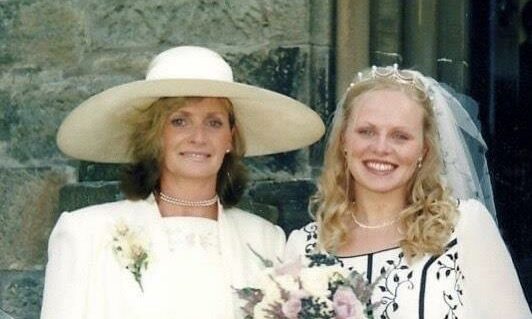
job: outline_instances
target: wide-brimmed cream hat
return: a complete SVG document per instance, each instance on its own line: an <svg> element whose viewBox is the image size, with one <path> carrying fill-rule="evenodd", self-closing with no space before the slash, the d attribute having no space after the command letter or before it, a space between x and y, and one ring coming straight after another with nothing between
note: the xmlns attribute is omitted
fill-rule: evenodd
<svg viewBox="0 0 532 319"><path fill-rule="evenodd" d="M234 82L231 68L219 54L206 48L191 46L181 46L164 51L154 58L148 69L146 79L113 87L93 96L74 109L66 118L60 126L57 137L57 143L61 151L74 158L96 162L125 163L133 161L128 151L128 144L130 133L133 128L127 125L126 119L132 111L147 107L161 97L194 96L217 97L225 97L231 100L247 149L246 156L262 155L288 151L303 147L316 142L324 133L324 125L318 114L304 104L284 95L258 87Z"/></svg>

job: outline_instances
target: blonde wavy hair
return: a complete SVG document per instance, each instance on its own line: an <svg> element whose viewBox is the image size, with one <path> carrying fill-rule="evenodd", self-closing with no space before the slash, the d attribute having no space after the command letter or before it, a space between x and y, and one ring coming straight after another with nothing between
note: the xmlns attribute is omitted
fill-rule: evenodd
<svg viewBox="0 0 532 319"><path fill-rule="evenodd" d="M311 198L310 210L319 227L319 247L327 251L334 252L347 242L348 228L345 224L346 217L350 216L351 202L355 201L348 188L352 184L352 177L348 170L343 150L342 136L347 126L347 121L357 105L358 97L365 93L380 90L397 90L403 92L423 108L423 125L424 145L426 149L422 167L416 170L409 185L410 189L406 207L400 214L400 225L405 237L399 244L409 261L425 254L437 255L442 253L453 230L458 214L456 202L444 186L441 179L442 165L436 122L431 101L421 82L414 85L412 81L403 81L392 78L373 76L366 80L352 83L341 102L337 107L329 134L325 154L323 170L318 182L317 191Z"/></svg>

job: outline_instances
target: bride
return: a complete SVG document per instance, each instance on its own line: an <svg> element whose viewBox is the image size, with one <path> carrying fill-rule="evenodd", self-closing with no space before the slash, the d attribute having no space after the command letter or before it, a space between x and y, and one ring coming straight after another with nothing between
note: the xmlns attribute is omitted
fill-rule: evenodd
<svg viewBox="0 0 532 319"><path fill-rule="evenodd" d="M510 256L493 219L481 200L491 199L490 194L482 194L478 176L462 136L462 130L482 142L480 135L458 101L437 82L415 71L399 70L395 67L374 68L358 75L347 91L336 111L328 142L323 170L313 202L315 222L293 232L288 239L285 258L289 259L318 250L327 252L337 257L344 267L365 274L370 282L378 281L371 301L379 303L373 313L373 318L424 318L431 319L454 318L532 318Z"/></svg>

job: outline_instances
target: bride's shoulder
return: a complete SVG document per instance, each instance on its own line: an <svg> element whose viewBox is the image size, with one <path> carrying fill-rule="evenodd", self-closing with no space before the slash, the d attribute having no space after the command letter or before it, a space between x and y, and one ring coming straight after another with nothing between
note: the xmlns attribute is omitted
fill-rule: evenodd
<svg viewBox="0 0 532 319"><path fill-rule="evenodd" d="M467 200L461 200L458 207L459 215L459 219L457 225L457 229L458 233L462 234L466 234L470 233L474 231L481 233L486 230L492 228L497 229L496 222L495 220L486 207L479 201L475 199L469 199Z"/></svg>
<svg viewBox="0 0 532 319"><path fill-rule="evenodd" d="M478 221L478 219L482 219L482 220L491 218L491 214L483 203L476 199L469 199L465 200L459 200L458 210L460 215L460 221L466 223L471 220L474 221Z"/></svg>
<svg viewBox="0 0 532 319"><path fill-rule="evenodd" d="M313 239L317 239L318 233L318 226L316 222L311 222L302 227L298 229L293 230L290 234L289 238L300 238L305 240L306 241L310 241Z"/></svg>

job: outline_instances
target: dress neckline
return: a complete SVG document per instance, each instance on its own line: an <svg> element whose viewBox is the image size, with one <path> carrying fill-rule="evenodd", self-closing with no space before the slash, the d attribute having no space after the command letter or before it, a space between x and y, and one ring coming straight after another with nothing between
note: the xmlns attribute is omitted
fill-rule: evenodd
<svg viewBox="0 0 532 319"><path fill-rule="evenodd" d="M381 253L393 250L401 249L400 246L395 246L387 248L386 248L371 252L353 255L346 256L342 256L334 255L336 257L340 259L346 259L360 257L378 254Z"/></svg>

